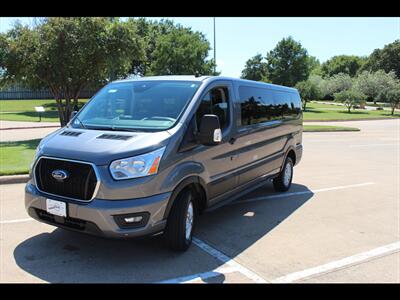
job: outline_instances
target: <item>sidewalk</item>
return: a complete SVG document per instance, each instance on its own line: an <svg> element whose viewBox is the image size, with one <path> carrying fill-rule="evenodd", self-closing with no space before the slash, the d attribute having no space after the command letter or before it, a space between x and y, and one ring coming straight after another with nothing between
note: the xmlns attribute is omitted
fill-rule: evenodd
<svg viewBox="0 0 400 300"><path fill-rule="evenodd" d="M335 105L342 106L346 106L342 103L335 102L331 101L333 102L319 101L314 101L321 104ZM370 106L366 105L365 108L367 110L376 110L376 107L372 106ZM382 108L386 111L391 111L391 108L389 107L384 107ZM400 111L400 109L397 109L396 107L395 112Z"/></svg>
<svg viewBox="0 0 400 300"><path fill-rule="evenodd" d="M56 128L61 126L58 122L32 122L12 121L0 120L0 130L22 129L29 128Z"/></svg>
<svg viewBox="0 0 400 300"><path fill-rule="evenodd" d="M60 126L59 123L51 122L24 122L10 121L6 121L0 120L0 142L12 141L16 141L36 139L42 138L47 135L61 127Z"/></svg>

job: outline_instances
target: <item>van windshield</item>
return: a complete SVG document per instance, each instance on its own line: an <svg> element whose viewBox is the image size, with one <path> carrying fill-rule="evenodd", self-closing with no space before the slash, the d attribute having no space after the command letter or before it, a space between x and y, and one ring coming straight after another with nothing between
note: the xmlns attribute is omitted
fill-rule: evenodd
<svg viewBox="0 0 400 300"><path fill-rule="evenodd" d="M112 83L101 89L79 113L71 125L76 128L119 130L157 131L167 129L173 126L187 105L194 95L201 83L196 81L138 81L136 82L128 82Z"/></svg>

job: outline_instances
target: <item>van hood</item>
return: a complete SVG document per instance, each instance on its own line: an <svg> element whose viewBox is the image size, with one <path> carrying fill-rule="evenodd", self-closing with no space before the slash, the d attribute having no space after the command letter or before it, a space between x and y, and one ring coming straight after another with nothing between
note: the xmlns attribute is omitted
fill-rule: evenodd
<svg viewBox="0 0 400 300"><path fill-rule="evenodd" d="M41 146L40 155L91 162L97 165L105 165L114 160L134 156L155 150L166 145L171 134L167 131L153 132L127 132L103 130L93 130L68 128L64 127L44 138Z"/></svg>

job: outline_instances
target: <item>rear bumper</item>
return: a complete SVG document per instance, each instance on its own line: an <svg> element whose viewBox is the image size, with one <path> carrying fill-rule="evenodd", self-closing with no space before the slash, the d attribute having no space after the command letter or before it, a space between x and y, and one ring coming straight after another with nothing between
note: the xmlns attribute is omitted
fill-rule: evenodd
<svg viewBox="0 0 400 300"><path fill-rule="evenodd" d="M166 222L163 218L171 193L165 193L144 198L124 200L113 200L93 199L92 201L83 203L52 196L47 196L39 192L31 182L28 182L25 188L25 207L29 215L36 220L52 225L72 230L106 237L117 238L126 238L150 235L160 232L165 228ZM130 214L132 213L147 213L149 217L145 224L140 227L126 229L119 226L113 216L118 215ZM46 198L62 201L67 203L67 218L55 216L46 213Z"/></svg>

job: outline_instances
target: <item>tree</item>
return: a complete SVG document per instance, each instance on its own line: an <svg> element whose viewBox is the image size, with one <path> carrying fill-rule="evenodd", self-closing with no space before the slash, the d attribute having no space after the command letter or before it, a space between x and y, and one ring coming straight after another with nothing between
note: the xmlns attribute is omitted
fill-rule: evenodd
<svg viewBox="0 0 400 300"><path fill-rule="evenodd" d="M394 115L395 108L399 106L400 104L400 84L398 83L392 88L386 88L381 91L378 95L378 98L380 101L390 103L391 107L391 114Z"/></svg>
<svg viewBox="0 0 400 300"><path fill-rule="evenodd" d="M106 71L108 75L106 79L110 81L126 77L131 69L133 58L139 59L143 59L144 55L143 46L143 42L137 34L137 28L126 22L120 22L117 17L112 19L114 20L107 24L106 29L106 44L105 50L108 57L103 58L107 61L107 66ZM100 78L100 81L105 79Z"/></svg>
<svg viewBox="0 0 400 300"><path fill-rule="evenodd" d="M31 88L49 88L55 98L59 115L61 126L66 125L70 118L72 101L76 105L81 90L88 87L98 87L108 81L126 76L130 68L133 57L142 57L141 42L137 36L133 27L117 20L111 21L107 18L81 17L77 18L69 17L64 18L53 17L43 19L39 24L31 29L27 26L17 25L6 34L6 54L0 65L5 71L4 80L17 82Z"/></svg>
<svg viewBox="0 0 400 300"><path fill-rule="evenodd" d="M347 74L340 73L332 76L322 81L323 86L321 89L325 99L325 97L327 97L332 99L334 94L334 93L338 93L349 89L352 87L353 81L351 77Z"/></svg>
<svg viewBox="0 0 400 300"><path fill-rule="evenodd" d="M208 53L210 49L210 44L202 33L198 32L194 32L187 28L181 26L177 26L169 32L163 35L159 35L157 38L152 60L149 67L149 75L188 75L192 74L211 75L213 74L214 64L213 60L207 60Z"/></svg>
<svg viewBox="0 0 400 300"><path fill-rule="evenodd" d="M315 80L311 80L309 79L306 81L302 81L297 83L296 86L299 92L303 102L303 109L305 112L307 102L318 99L321 97L321 92L320 88Z"/></svg>
<svg viewBox="0 0 400 300"><path fill-rule="evenodd" d="M142 39L143 43L143 49L146 54L142 57L136 57L133 59L130 74L141 76L148 75L150 66L154 59L154 52L159 36L164 35L171 32L175 27L173 21L168 20L154 21L148 20L142 17L137 19L133 18L128 19L127 23L136 28L138 36Z"/></svg>
<svg viewBox="0 0 400 300"><path fill-rule="evenodd" d="M348 89L350 90L345 90L334 94L334 97L335 101L342 102L347 107L348 111L348 113L351 113L351 108L355 105L360 103L365 100L365 95L360 92L353 89Z"/></svg>
<svg viewBox="0 0 400 300"><path fill-rule="evenodd" d="M4 61L7 55L8 46L6 38L4 34L0 34L0 88L3 87L3 86L5 83L3 79L5 71L3 67Z"/></svg>
<svg viewBox="0 0 400 300"><path fill-rule="evenodd" d="M394 42L389 44L385 45L383 49L375 49L372 53L368 58L365 64L362 69L362 71L366 71L364 70L375 72L373 71L383 70L387 73L393 71L398 79L400 79L400 40L395 40Z"/></svg>
<svg viewBox="0 0 400 300"><path fill-rule="evenodd" d="M311 62L306 49L302 47L300 43L296 41L291 37L280 40L274 49L269 52L266 57L267 63L268 76L272 83L289 86L295 86L296 83L307 79L311 70Z"/></svg>
<svg viewBox="0 0 400 300"><path fill-rule="evenodd" d="M315 57L313 56L309 56L309 61L310 75L321 75L321 64L319 60Z"/></svg>
<svg viewBox="0 0 400 300"><path fill-rule="evenodd" d="M267 71L266 64L267 63L263 62L263 58L261 54L258 54L248 60L247 61L245 67L242 71L241 79L245 79L257 81L261 81L267 77Z"/></svg>
<svg viewBox="0 0 400 300"><path fill-rule="evenodd" d="M366 58L364 58L352 55L340 55L338 56L334 56L330 59L325 62L321 65L321 72L324 77L330 77L336 74L342 73L347 74L351 77L354 77L365 62Z"/></svg>
<svg viewBox="0 0 400 300"><path fill-rule="evenodd" d="M172 75L187 74L218 75L213 73L214 65L214 60L207 60L208 53L210 49L210 45L208 41L202 33L193 31L189 28L184 27L169 20L154 21L150 21L143 18L135 19L132 18L127 21L137 28L137 32L144 42L145 57L142 59L135 59L132 63L131 73L139 76L152 75Z"/></svg>
<svg viewBox="0 0 400 300"><path fill-rule="evenodd" d="M385 73L383 70L380 70L376 72L363 71L361 74L359 74L354 83L354 88L360 92L366 95L368 100L372 100L376 103L378 95L380 91L387 88L391 88L395 85L396 81L396 76L394 72Z"/></svg>
<svg viewBox="0 0 400 300"><path fill-rule="evenodd" d="M315 85L317 86L319 92L318 99L324 99L326 96L326 84L327 80L323 78L322 77L322 76L311 73L308 79L308 81L310 81Z"/></svg>

